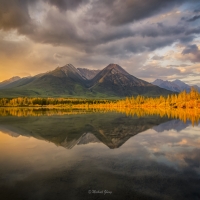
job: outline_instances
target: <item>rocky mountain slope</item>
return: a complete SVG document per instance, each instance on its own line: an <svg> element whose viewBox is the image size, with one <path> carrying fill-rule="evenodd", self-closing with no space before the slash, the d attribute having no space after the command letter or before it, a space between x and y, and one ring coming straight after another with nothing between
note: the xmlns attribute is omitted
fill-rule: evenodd
<svg viewBox="0 0 200 200"><path fill-rule="evenodd" d="M93 79L101 70L92 70L84 68L77 68L79 72L80 72L82 76L89 80Z"/></svg>
<svg viewBox="0 0 200 200"><path fill-rule="evenodd" d="M164 90L145 81L137 78L131 75L123 69L123 68L116 64L110 64L96 75L91 81L91 85L90 90L96 92L106 92L113 95L120 96L126 96L139 95L137 94L144 95L156 95L167 94L170 92L166 90Z"/></svg>

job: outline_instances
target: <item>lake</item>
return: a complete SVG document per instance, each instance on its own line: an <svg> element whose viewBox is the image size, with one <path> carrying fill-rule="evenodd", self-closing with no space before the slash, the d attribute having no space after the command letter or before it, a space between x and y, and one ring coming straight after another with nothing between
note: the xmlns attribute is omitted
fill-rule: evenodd
<svg viewBox="0 0 200 200"><path fill-rule="evenodd" d="M19 109L0 109L0 199L5 200L54 200L99 199L173 199L200 199L200 127L197 119L185 118L164 114L146 114L138 110L130 114L122 112L111 112L91 110L34 109Z"/></svg>

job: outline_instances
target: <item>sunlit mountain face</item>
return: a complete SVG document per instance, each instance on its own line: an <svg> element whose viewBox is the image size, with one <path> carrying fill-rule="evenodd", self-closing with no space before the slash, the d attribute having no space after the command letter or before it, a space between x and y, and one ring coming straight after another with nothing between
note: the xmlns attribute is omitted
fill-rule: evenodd
<svg viewBox="0 0 200 200"><path fill-rule="evenodd" d="M11 200L14 196L18 199L63 199L67 197L69 199L93 199L97 198L104 199L122 199L122 196L127 198L148 199L175 199L179 197L182 199L194 199L200 195L198 188L200 183L199 178L200 173L199 164L200 160L199 155L199 140L200 142L198 119L192 126L192 118L185 121L180 119L178 113L170 116L156 113L149 114L141 110L137 110L131 113L109 112L111 111L78 110L34 109L30 110L26 109L17 110L17 108L2 108L0 116L0 176L0 186L1 198ZM99 190L104 192L97 194L94 192ZM105 195L105 190L110 192Z"/></svg>

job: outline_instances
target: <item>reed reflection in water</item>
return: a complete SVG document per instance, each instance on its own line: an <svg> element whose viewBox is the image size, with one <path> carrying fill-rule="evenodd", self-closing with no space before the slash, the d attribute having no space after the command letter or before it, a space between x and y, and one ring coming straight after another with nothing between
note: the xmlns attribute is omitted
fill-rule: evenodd
<svg viewBox="0 0 200 200"><path fill-rule="evenodd" d="M157 108L138 108L134 109L124 108L114 108L90 109L82 108L84 109L78 108L79 109L59 108L38 107L26 108L16 108L12 107L8 108L6 107L4 108L0 108L0 116L16 116L20 117L29 116L40 116L45 115L49 116L56 115L74 115L79 114L96 113L94 112L103 113L112 112L123 113L127 115L128 116L133 116L142 117L146 115L157 115L161 117L166 117L170 118L179 119L185 122L189 119L194 127L195 123L197 126L200 119L200 109L187 109L177 108L173 109Z"/></svg>

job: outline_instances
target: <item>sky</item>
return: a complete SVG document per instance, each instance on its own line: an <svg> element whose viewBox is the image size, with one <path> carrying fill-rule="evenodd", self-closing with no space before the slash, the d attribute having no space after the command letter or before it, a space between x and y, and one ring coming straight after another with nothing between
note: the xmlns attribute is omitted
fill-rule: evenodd
<svg viewBox="0 0 200 200"><path fill-rule="evenodd" d="M25 77L52 70L59 66L63 66L69 63L73 64L77 68L102 69L111 63L117 63L131 74L137 77L145 80L151 82L158 78L165 80L172 80L179 79L191 85L196 84L200 86L200 0L147 0L57 0L0 0L0 81L16 76Z"/></svg>

